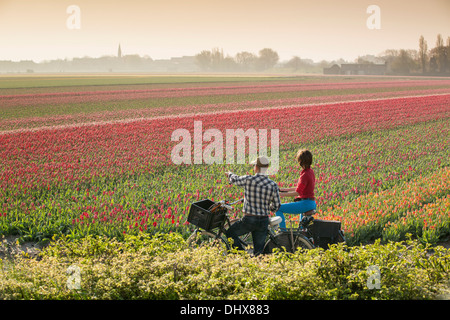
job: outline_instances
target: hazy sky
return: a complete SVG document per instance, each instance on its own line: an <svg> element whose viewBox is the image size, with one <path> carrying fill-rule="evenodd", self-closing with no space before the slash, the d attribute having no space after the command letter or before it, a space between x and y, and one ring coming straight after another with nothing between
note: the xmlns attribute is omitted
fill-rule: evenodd
<svg viewBox="0 0 450 320"><path fill-rule="evenodd" d="M450 34L450 0L223 0L129 0L125 1L101 0L0 0L0 60L32 60L37 61L87 56L98 57L105 55L116 55L119 42L124 54L148 55L154 59L158 59L197 54L201 51L220 47L226 55L234 56L237 52L248 51L257 54L260 49L268 47L277 51L283 61L295 55L317 61L338 59L355 60L359 55L372 54L377 55L387 49L417 49L420 35L424 36L431 48L435 46L436 38L439 33L446 39ZM371 14L366 12L369 5L377 5L380 9L380 29L369 29L366 23ZM80 29L70 29L65 22L73 16L65 11L71 4L80 7Z"/></svg>

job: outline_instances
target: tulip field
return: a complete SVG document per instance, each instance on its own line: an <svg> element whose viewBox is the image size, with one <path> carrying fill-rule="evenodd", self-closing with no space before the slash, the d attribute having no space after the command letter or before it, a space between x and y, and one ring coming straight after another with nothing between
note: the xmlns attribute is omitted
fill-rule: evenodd
<svg viewBox="0 0 450 320"><path fill-rule="evenodd" d="M170 154L178 142L170 139L176 129L185 129L194 136L194 121L201 121L203 130L216 129L225 134L227 129L279 130L279 171L270 177L282 187L295 186L300 170L293 157L299 148L307 148L313 152L316 178L317 217L341 221L349 244L368 243L376 239L403 240L408 233L424 242L435 243L450 235L450 81L445 79L288 77L213 77L196 80L196 76L176 77L139 76L71 77L0 77L0 235L19 235L22 240L40 241L64 234L72 238L99 235L120 238L127 234L177 232L187 236L192 227L186 221L191 203L202 199L233 200L243 196L242 189L228 184L223 173L230 170L239 174L250 172L249 165L220 162L212 164L174 164ZM207 148L210 142L204 140L202 148Z"/></svg>

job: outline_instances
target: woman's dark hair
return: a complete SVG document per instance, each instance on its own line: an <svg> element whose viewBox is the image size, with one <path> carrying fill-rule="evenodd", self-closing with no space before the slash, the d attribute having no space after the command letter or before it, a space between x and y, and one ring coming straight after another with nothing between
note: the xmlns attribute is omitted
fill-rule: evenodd
<svg viewBox="0 0 450 320"><path fill-rule="evenodd" d="M306 169L310 167L312 163L313 159L312 153L308 150L304 149L302 149L298 151L296 155L296 159L302 168Z"/></svg>

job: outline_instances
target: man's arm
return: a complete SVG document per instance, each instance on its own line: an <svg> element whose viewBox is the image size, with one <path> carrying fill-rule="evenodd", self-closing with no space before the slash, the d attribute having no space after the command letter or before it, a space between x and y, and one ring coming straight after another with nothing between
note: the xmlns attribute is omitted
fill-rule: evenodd
<svg viewBox="0 0 450 320"><path fill-rule="evenodd" d="M246 184L246 180L247 180L249 176L248 175L240 176L239 176L230 172L227 172L228 180L230 183L239 186L243 186Z"/></svg>

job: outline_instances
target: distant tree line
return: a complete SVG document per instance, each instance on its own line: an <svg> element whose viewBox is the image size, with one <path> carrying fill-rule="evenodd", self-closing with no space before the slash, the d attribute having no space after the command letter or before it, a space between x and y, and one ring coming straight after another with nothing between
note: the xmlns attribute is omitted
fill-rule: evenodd
<svg viewBox="0 0 450 320"><path fill-rule="evenodd" d="M419 50L407 50L403 49L399 50L386 50L379 58L388 64L390 73L403 75L410 74L425 74L436 75L443 74L447 75L450 74L450 35L445 42L441 34L438 34L434 48L429 49L427 42L422 35L419 37Z"/></svg>
<svg viewBox="0 0 450 320"><path fill-rule="evenodd" d="M39 63L29 60L16 61L0 60L0 73L31 73L50 72L54 73L67 72L160 72L195 72L199 70L195 62L195 58L190 56L176 57L168 59L154 60L148 56L140 56L136 54L124 55L120 57L116 56L104 56L96 58L87 57L68 59L59 59L40 62Z"/></svg>
<svg viewBox="0 0 450 320"><path fill-rule="evenodd" d="M418 54L422 73L426 73L428 71L432 73L436 72L439 73L446 73L450 72L450 36L448 36L446 40L445 46L443 38L440 33L437 38L435 47L428 51L427 41L426 43L423 36L420 37L419 42L419 50Z"/></svg>
<svg viewBox="0 0 450 320"><path fill-rule="evenodd" d="M225 56L222 49L215 48L211 50L204 50L195 56L195 61L200 71L213 72L252 72L265 71L276 67L279 71L296 72L316 73L321 72L324 67L329 67L335 64L349 63L341 59L334 61L322 61L315 63L309 59L302 59L298 56L294 56L289 60L285 62L279 63L279 57L276 51L269 48L265 48L259 51L258 55L250 52L244 51L238 53L234 56ZM387 74L407 75L414 74L441 75L450 75L450 36L444 41L443 37L439 34L434 48L429 49L428 45L423 36L419 37L419 50L409 50L405 49L395 50L387 50L377 56L369 55L363 56L356 59L355 63L365 64L369 63L376 64L386 64L388 68Z"/></svg>
<svg viewBox="0 0 450 320"><path fill-rule="evenodd" d="M265 48L260 50L258 55L245 51L237 53L234 57L224 55L223 50L216 48L209 50L204 50L195 56L197 64L202 71L220 72L223 71L247 72L258 71L264 71L272 68L279 62L279 56L277 52L269 48Z"/></svg>

